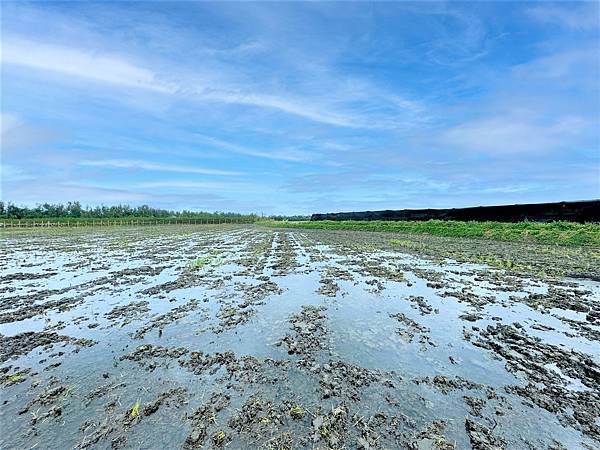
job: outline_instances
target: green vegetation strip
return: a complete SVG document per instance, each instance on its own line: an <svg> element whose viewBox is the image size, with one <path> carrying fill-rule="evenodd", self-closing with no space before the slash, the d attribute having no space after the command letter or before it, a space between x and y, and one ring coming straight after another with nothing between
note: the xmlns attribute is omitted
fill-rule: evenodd
<svg viewBox="0 0 600 450"><path fill-rule="evenodd" d="M259 223L271 227L314 229L369 231L426 234L437 236L478 238L495 240L528 242L546 244L583 246L600 246L600 224L591 223L583 224L568 222L552 222L548 223L530 222L509 223L497 222L468 222L431 220L429 221L282 221L263 221Z"/></svg>

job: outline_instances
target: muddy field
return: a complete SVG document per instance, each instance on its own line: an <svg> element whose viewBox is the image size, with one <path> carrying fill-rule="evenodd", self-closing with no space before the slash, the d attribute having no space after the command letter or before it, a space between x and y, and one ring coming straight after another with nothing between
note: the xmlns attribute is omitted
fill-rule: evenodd
<svg viewBox="0 0 600 450"><path fill-rule="evenodd" d="M0 449L130 448L135 449L219 448L246 449L592 449L600 447L600 257L598 249L562 248L473 240L363 233L204 225L2 232L0 251Z"/></svg>

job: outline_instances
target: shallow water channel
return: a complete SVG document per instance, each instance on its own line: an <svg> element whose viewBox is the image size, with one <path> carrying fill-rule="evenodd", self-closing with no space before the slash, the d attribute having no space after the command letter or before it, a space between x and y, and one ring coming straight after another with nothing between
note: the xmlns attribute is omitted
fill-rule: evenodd
<svg viewBox="0 0 600 450"><path fill-rule="evenodd" d="M499 449L588 449L600 447L600 282L529 275L379 246L368 235L310 230L274 230L255 227L190 225L2 232L0 251L0 374L1 380L0 449L127 448L135 449L218 448L310 449L314 448Z"/></svg>

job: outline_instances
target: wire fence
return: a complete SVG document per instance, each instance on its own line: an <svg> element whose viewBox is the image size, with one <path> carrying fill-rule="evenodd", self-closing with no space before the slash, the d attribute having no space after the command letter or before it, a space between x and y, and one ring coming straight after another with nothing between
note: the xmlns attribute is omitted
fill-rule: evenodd
<svg viewBox="0 0 600 450"><path fill-rule="evenodd" d="M0 228L18 228L41 227L51 228L52 227L87 227L110 226L129 226L184 225L209 225L232 224L245 224L254 223L254 220L249 219L227 218L208 218L204 219L100 219L78 220L66 220L62 221L52 220L32 219L14 220L0 220Z"/></svg>

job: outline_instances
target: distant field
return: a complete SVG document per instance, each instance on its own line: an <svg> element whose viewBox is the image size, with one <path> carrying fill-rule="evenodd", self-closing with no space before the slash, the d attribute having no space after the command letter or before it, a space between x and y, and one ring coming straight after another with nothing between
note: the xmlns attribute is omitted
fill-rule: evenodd
<svg viewBox="0 0 600 450"><path fill-rule="evenodd" d="M496 222L471 222L429 220L431 221L301 221L297 222L281 221L266 221L261 223L270 227L316 229L345 230L392 232L426 234L438 236L481 238L485 239L511 241L519 241L548 244L584 246L600 246L600 224L581 224L569 222L553 222L549 223L529 222L510 223Z"/></svg>

